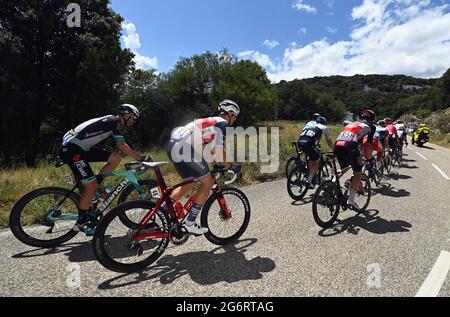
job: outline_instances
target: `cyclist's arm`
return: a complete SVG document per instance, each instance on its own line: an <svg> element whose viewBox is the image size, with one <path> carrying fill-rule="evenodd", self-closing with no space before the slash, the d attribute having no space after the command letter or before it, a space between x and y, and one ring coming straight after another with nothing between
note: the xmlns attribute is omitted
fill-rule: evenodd
<svg viewBox="0 0 450 317"><path fill-rule="evenodd" d="M228 169L233 165L227 161L226 151L225 147L220 147L215 149L215 157L219 162L223 162L223 165ZM218 164L217 163L217 161L215 160L211 163L214 165Z"/></svg>
<svg viewBox="0 0 450 317"><path fill-rule="evenodd" d="M126 155L138 161L142 159L142 156L137 152L132 149L131 148L127 143L123 142L116 142L118 149Z"/></svg>
<svg viewBox="0 0 450 317"><path fill-rule="evenodd" d="M330 132L328 128L324 131L326 141L332 153L334 150L334 145L332 141Z"/></svg>

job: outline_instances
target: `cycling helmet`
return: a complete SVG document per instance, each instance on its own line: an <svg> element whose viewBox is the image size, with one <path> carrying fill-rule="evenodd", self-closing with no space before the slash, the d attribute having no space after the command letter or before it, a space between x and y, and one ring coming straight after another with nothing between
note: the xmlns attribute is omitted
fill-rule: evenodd
<svg viewBox="0 0 450 317"><path fill-rule="evenodd" d="M219 111L221 112L232 113L236 115L237 116L239 116L240 112L240 108L236 102L229 100L225 100L221 102L218 108Z"/></svg>
<svg viewBox="0 0 450 317"><path fill-rule="evenodd" d="M319 116L316 120L317 123L319 124L326 125L327 123L327 119L325 117Z"/></svg>
<svg viewBox="0 0 450 317"><path fill-rule="evenodd" d="M428 127L427 126L427 124L420 124L419 127L422 128Z"/></svg>
<svg viewBox="0 0 450 317"><path fill-rule="evenodd" d="M397 129L400 131L405 131L406 130L404 125L400 125Z"/></svg>
<svg viewBox="0 0 450 317"><path fill-rule="evenodd" d="M353 122L349 120L345 120L344 122L343 120L343 126L345 127Z"/></svg>
<svg viewBox="0 0 450 317"><path fill-rule="evenodd" d="M314 115L313 113L313 121L317 121L317 120L320 116L320 114L319 113L315 113Z"/></svg>
<svg viewBox="0 0 450 317"><path fill-rule="evenodd" d="M384 120L386 124L392 124L393 122L394 121L390 118L387 118Z"/></svg>
<svg viewBox="0 0 450 317"><path fill-rule="evenodd" d="M377 125L382 126L386 125L385 124L385 121L383 120L379 120L377 123Z"/></svg>
<svg viewBox="0 0 450 317"><path fill-rule="evenodd" d="M375 121L376 117L376 115L374 111L370 110L366 110L362 112L361 117L363 119L365 119L369 121Z"/></svg>
<svg viewBox="0 0 450 317"><path fill-rule="evenodd" d="M123 104L119 106L118 111L119 114L128 114L137 119L140 117L140 113L138 109L138 108L133 105L129 104Z"/></svg>

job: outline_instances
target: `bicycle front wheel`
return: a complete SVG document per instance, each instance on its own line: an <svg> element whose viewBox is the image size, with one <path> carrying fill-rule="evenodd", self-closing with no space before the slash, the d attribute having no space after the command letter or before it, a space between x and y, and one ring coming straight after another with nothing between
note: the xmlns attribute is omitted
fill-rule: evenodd
<svg viewBox="0 0 450 317"><path fill-rule="evenodd" d="M286 177L289 177L290 174L292 170L293 170L297 163L297 157L292 157L287 161L285 169L285 173Z"/></svg>
<svg viewBox="0 0 450 317"><path fill-rule="evenodd" d="M76 193L64 188L49 187L36 190L29 193L24 196L16 203L11 212L9 222L10 228L14 236L23 243L32 247L45 248L54 248L72 239L78 233L72 230L78 218L78 209L80 198Z"/></svg>
<svg viewBox="0 0 450 317"><path fill-rule="evenodd" d="M287 180L287 188L289 196L295 201L299 201L304 198L307 193L308 189L307 179L308 175L307 174L307 170L302 166L296 166L291 172Z"/></svg>
<svg viewBox="0 0 450 317"><path fill-rule="evenodd" d="M371 185L369 177L365 174L363 174L361 180L361 184L357 191L357 193L355 199L356 204L361 207L358 209L354 210L358 213L362 213L366 211L370 202L372 193Z"/></svg>
<svg viewBox="0 0 450 317"><path fill-rule="evenodd" d="M144 218L155 206L154 202L141 200L128 202L118 206L108 213L100 222L96 229L93 239L94 253L98 261L106 268L113 271L121 273L131 273L143 270L157 260L163 253L169 243L169 232L170 224L169 220L163 211L159 210L155 213L145 225L145 229L139 232L135 229L130 228L121 221L125 213L133 222L140 223Z"/></svg>
<svg viewBox="0 0 450 317"><path fill-rule="evenodd" d="M313 198L313 203L312 207L313 215L315 222L321 227L325 229L332 227L336 220L338 216L341 207L342 193L338 184L332 181L324 181L318 188Z"/></svg>
<svg viewBox="0 0 450 317"><path fill-rule="evenodd" d="M226 245L235 242L243 235L247 228L250 220L251 210L249 200L243 192L234 188L224 188L219 193L215 192L209 197L204 206L201 216L201 226L210 229L204 236L212 243L218 245Z"/></svg>

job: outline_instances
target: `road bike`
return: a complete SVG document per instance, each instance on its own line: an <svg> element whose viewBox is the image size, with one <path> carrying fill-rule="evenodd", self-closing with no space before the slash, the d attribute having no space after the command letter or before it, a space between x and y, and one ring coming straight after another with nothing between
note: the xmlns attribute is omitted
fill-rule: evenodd
<svg viewBox="0 0 450 317"><path fill-rule="evenodd" d="M360 184L357 190L355 201L359 207L358 209L348 205L347 203L349 195L350 185L353 177L345 182L343 186L340 182L340 180L351 167L346 168L339 172L337 170L336 163L336 159L333 153L328 153L328 157L331 161L333 166L334 175L332 180L328 180L322 183L317 190L313 198L313 202L312 209L315 222L321 227L326 229L332 227L336 220L341 209L344 211L348 209L355 211L359 214L366 211L370 202L372 193L370 181L367 175L363 174Z"/></svg>
<svg viewBox="0 0 450 317"><path fill-rule="evenodd" d="M79 181L70 189L59 187L50 187L37 189L27 194L17 201L12 209L9 220L10 229L15 237L23 243L32 247L47 248L54 248L72 239L79 232L72 230L78 218L78 211L80 196L77 191L81 192L82 186ZM101 176L108 177L123 177L109 193L98 191L93 201L93 210L98 221L118 196L117 204L121 204L128 200L136 198L154 200L159 198L156 181L151 179L136 179L140 175L150 168L143 165L137 170L131 170L131 164L125 164L125 172L112 173ZM125 225L132 227L134 223L124 213L120 218ZM65 177L66 183L74 183L69 175ZM58 163L57 168L65 164Z"/></svg>
<svg viewBox="0 0 450 317"><path fill-rule="evenodd" d="M186 243L190 236L181 230L182 222L188 214L192 203L195 197L191 197L183 208L178 201L175 205L170 198L171 193L178 187L196 182L198 180L190 180L171 187L167 186L160 170L168 162L158 162L154 163L135 163L139 166L147 166L154 170L161 193L161 198L156 202L145 200L127 202L115 208L102 219L96 229L93 240L94 253L99 262L108 269L116 272L127 273L141 271L153 263L164 253L170 242L176 245L182 245ZM214 181L212 192L204 206L200 216L201 226L210 230L204 236L212 243L218 245L226 245L237 241L245 232L249 224L251 211L249 200L243 192L235 188L229 187L221 188L217 182L218 177L227 173L233 173L222 168L211 171ZM137 224L131 228L124 225L121 219L125 213ZM236 180L238 175L234 174L233 179L224 184L229 185ZM167 212L160 208L164 202L167 207Z"/></svg>
<svg viewBox="0 0 450 317"><path fill-rule="evenodd" d="M287 183L287 187L288 193L291 198L296 201L303 199L306 195L309 189L309 185L307 181L309 177L309 165L310 161L307 155L303 155L303 149L296 142L296 149L298 154L298 158L288 176ZM317 172L313 179L313 184L320 184L325 180L331 178L333 168L331 162L328 162L327 155L320 152L319 167ZM319 152L321 147L318 147Z"/></svg>

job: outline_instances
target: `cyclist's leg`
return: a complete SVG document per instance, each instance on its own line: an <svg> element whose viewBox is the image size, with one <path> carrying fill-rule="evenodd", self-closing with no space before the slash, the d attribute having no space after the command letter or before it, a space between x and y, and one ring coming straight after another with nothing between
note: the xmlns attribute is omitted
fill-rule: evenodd
<svg viewBox="0 0 450 317"><path fill-rule="evenodd" d="M315 176L319 168L320 154L311 142L301 142L300 144L302 147L309 160L309 167L308 165L309 170L308 183L312 184L314 176Z"/></svg>
<svg viewBox="0 0 450 317"><path fill-rule="evenodd" d="M77 146L72 144L70 144L63 148L63 156L62 158L65 163L69 165L72 170L76 175L76 178L79 179L83 187L80 200L79 209L79 218L74 229L78 229L85 232L90 235L94 232L93 231L89 224L89 219L88 215L91 210L91 206L92 200L99 185L98 184L95 176L89 164L87 153Z"/></svg>
<svg viewBox="0 0 450 317"><path fill-rule="evenodd" d="M89 162L107 162L107 164L103 167L99 173L101 175L111 173L117 168L121 161L121 156L101 147L93 147L90 151L86 153L87 158ZM103 180L103 177L99 176L98 175L97 180L100 185Z"/></svg>
<svg viewBox="0 0 450 317"><path fill-rule="evenodd" d="M359 150L357 142L352 142L347 145L348 149L348 153L350 158L351 165L354 173L353 176L350 187L349 198L347 204L359 209L355 201L356 195L361 182L362 176L363 161L362 156Z"/></svg>

